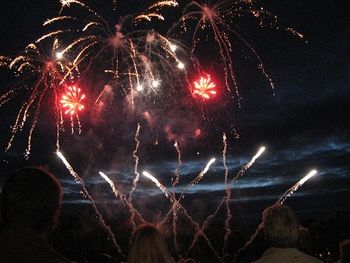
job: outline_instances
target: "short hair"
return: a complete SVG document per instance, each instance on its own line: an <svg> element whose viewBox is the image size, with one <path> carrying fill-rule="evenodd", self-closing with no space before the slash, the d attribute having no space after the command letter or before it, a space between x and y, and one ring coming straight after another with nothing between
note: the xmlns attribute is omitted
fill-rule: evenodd
<svg viewBox="0 0 350 263"><path fill-rule="evenodd" d="M173 261L171 257L167 247L164 239L157 227L151 224L142 224L135 229L133 233L130 245L130 249L128 259L128 263L172 263Z"/></svg>
<svg viewBox="0 0 350 263"><path fill-rule="evenodd" d="M18 227L33 231L37 233L41 233L48 229L57 223L57 213L59 210L62 198L62 188L57 178L43 168L35 167L27 167L19 170L13 173L5 182L3 186L1 199L2 221L3 228L18 228Z"/></svg>
<svg viewBox="0 0 350 263"><path fill-rule="evenodd" d="M271 246L281 248L295 247L297 243L299 235L299 226L297 218L295 214L292 209L288 207L283 205L278 204L269 207L263 211L263 225L265 237Z"/></svg>

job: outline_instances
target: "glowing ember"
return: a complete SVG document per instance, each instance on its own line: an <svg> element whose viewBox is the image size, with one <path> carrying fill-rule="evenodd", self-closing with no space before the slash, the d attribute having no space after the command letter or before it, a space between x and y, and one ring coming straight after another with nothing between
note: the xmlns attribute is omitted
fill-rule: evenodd
<svg viewBox="0 0 350 263"><path fill-rule="evenodd" d="M81 89L76 87L77 86L69 86L66 92L62 97L61 101L60 101L64 109L66 107L65 114L75 115L78 111L80 111L84 109L84 104L83 106L82 102L86 96L84 95L86 94L81 94Z"/></svg>
<svg viewBox="0 0 350 263"><path fill-rule="evenodd" d="M215 88L215 83L211 81L210 76L211 75L207 75L207 77L201 77L198 81L194 81L194 87L192 92L193 96L202 98L203 99L209 99L213 97L216 93Z"/></svg>

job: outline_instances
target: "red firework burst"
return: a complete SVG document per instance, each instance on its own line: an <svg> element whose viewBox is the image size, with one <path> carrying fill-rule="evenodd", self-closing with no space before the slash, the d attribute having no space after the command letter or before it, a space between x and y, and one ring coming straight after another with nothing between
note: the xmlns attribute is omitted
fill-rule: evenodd
<svg viewBox="0 0 350 263"><path fill-rule="evenodd" d="M83 106L82 102L86 96L84 95L86 94L81 94L81 89L76 87L77 86L70 86L66 89L66 93L62 96L61 102L60 100L62 106L65 110L65 114L75 115L78 111L80 111L84 109L84 104Z"/></svg>
<svg viewBox="0 0 350 263"><path fill-rule="evenodd" d="M200 77L200 79L196 81L193 82L193 88L192 92L193 96L202 98L203 99L209 99L216 95L215 84L215 83L211 81L210 75L205 76L207 77Z"/></svg>

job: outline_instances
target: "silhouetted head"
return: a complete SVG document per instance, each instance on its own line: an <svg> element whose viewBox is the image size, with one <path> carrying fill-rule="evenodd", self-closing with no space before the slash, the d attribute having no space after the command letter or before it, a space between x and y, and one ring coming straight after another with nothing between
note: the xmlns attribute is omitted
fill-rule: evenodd
<svg viewBox="0 0 350 263"><path fill-rule="evenodd" d="M263 215L263 227L266 239L271 246L281 248L296 247L299 235L299 226L297 218L295 214L291 208L279 204L271 206L264 210Z"/></svg>
<svg viewBox="0 0 350 263"><path fill-rule="evenodd" d="M350 261L350 239L346 239L340 242L340 262L343 263L349 263Z"/></svg>
<svg viewBox="0 0 350 263"><path fill-rule="evenodd" d="M3 227L7 229L22 230L28 230L40 234L53 227L57 222L62 196L62 188L58 180L50 173L42 168L25 168L17 171L10 176L5 182L3 186L1 199L2 221Z"/></svg>
<svg viewBox="0 0 350 263"><path fill-rule="evenodd" d="M164 239L161 233L156 227L151 224L144 224L137 227L134 232L131 241L129 254L128 259L128 263L172 263L173 261L169 253Z"/></svg>

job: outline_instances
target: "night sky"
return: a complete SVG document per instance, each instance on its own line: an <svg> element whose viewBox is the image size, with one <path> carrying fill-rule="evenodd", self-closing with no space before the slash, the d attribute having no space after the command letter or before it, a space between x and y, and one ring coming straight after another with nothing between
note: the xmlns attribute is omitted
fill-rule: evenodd
<svg viewBox="0 0 350 263"><path fill-rule="evenodd" d="M180 175L184 183L175 190L179 193L185 191L190 198L183 203L194 216L203 220L225 194L223 178L225 172L222 163L222 132L227 130L228 138L227 164L231 178L254 154L261 145L266 145L267 151L245 175L233 187L233 198L232 205L239 215L234 219L244 224L254 224L258 222L261 211L267 206L275 202L281 194L305 175L311 169L318 169L319 175L306 183L287 203L296 210L299 215L309 217L324 215L337 211L350 211L350 158L350 109L349 105L350 91L350 7L347 1L291 0L273 0L260 2L287 26L296 29L304 35L303 41L282 29L260 28L248 23L239 25L246 37L261 57L275 85L275 91L271 90L267 82L255 68L254 60L250 58L244 59L245 51L238 48L234 61L240 90L240 107L236 104L227 112L220 117L221 111L214 112L207 122L199 119L196 124L206 126L204 138L185 140L182 146L182 160L184 164L181 168ZM81 176L86 180L88 188L106 213L111 213L115 200L107 185L98 175L98 170L109 174L121 191L129 192L133 173L134 160L131 155L135 147L134 137L137 121L125 121L117 119L99 127L91 127L87 116L82 117L83 131L82 136L63 134L61 144L62 150ZM29 43L44 34L41 25L47 18L55 16L59 9L58 1L33 1L0 1L0 55L16 55ZM28 161L23 158L25 134L19 133L13 148L9 152L1 151L1 182L9 171L27 165L46 165L61 178L66 193L65 200L67 205L77 205L88 202L80 196L80 189L54 154L55 148L54 128L52 122L41 118L33 137L32 153ZM172 140L168 141L161 126L159 144L154 145L155 135L146 128L141 128L140 164L138 169L151 171L167 186L171 185L170 179L177 166L177 155ZM166 211L167 201L153 184L141 178L135 197L137 207L146 214L149 220L157 220L158 213ZM10 127L21 102L17 100L0 108L0 142L3 149L10 134ZM198 174L213 155L217 160L201 183L192 188L185 188L186 184ZM17 81L10 72L4 69L0 73L0 89L1 93ZM178 129L185 133L192 120L179 119ZM229 118L232 123L228 130L226 123ZM233 136L232 127L240 136Z"/></svg>

